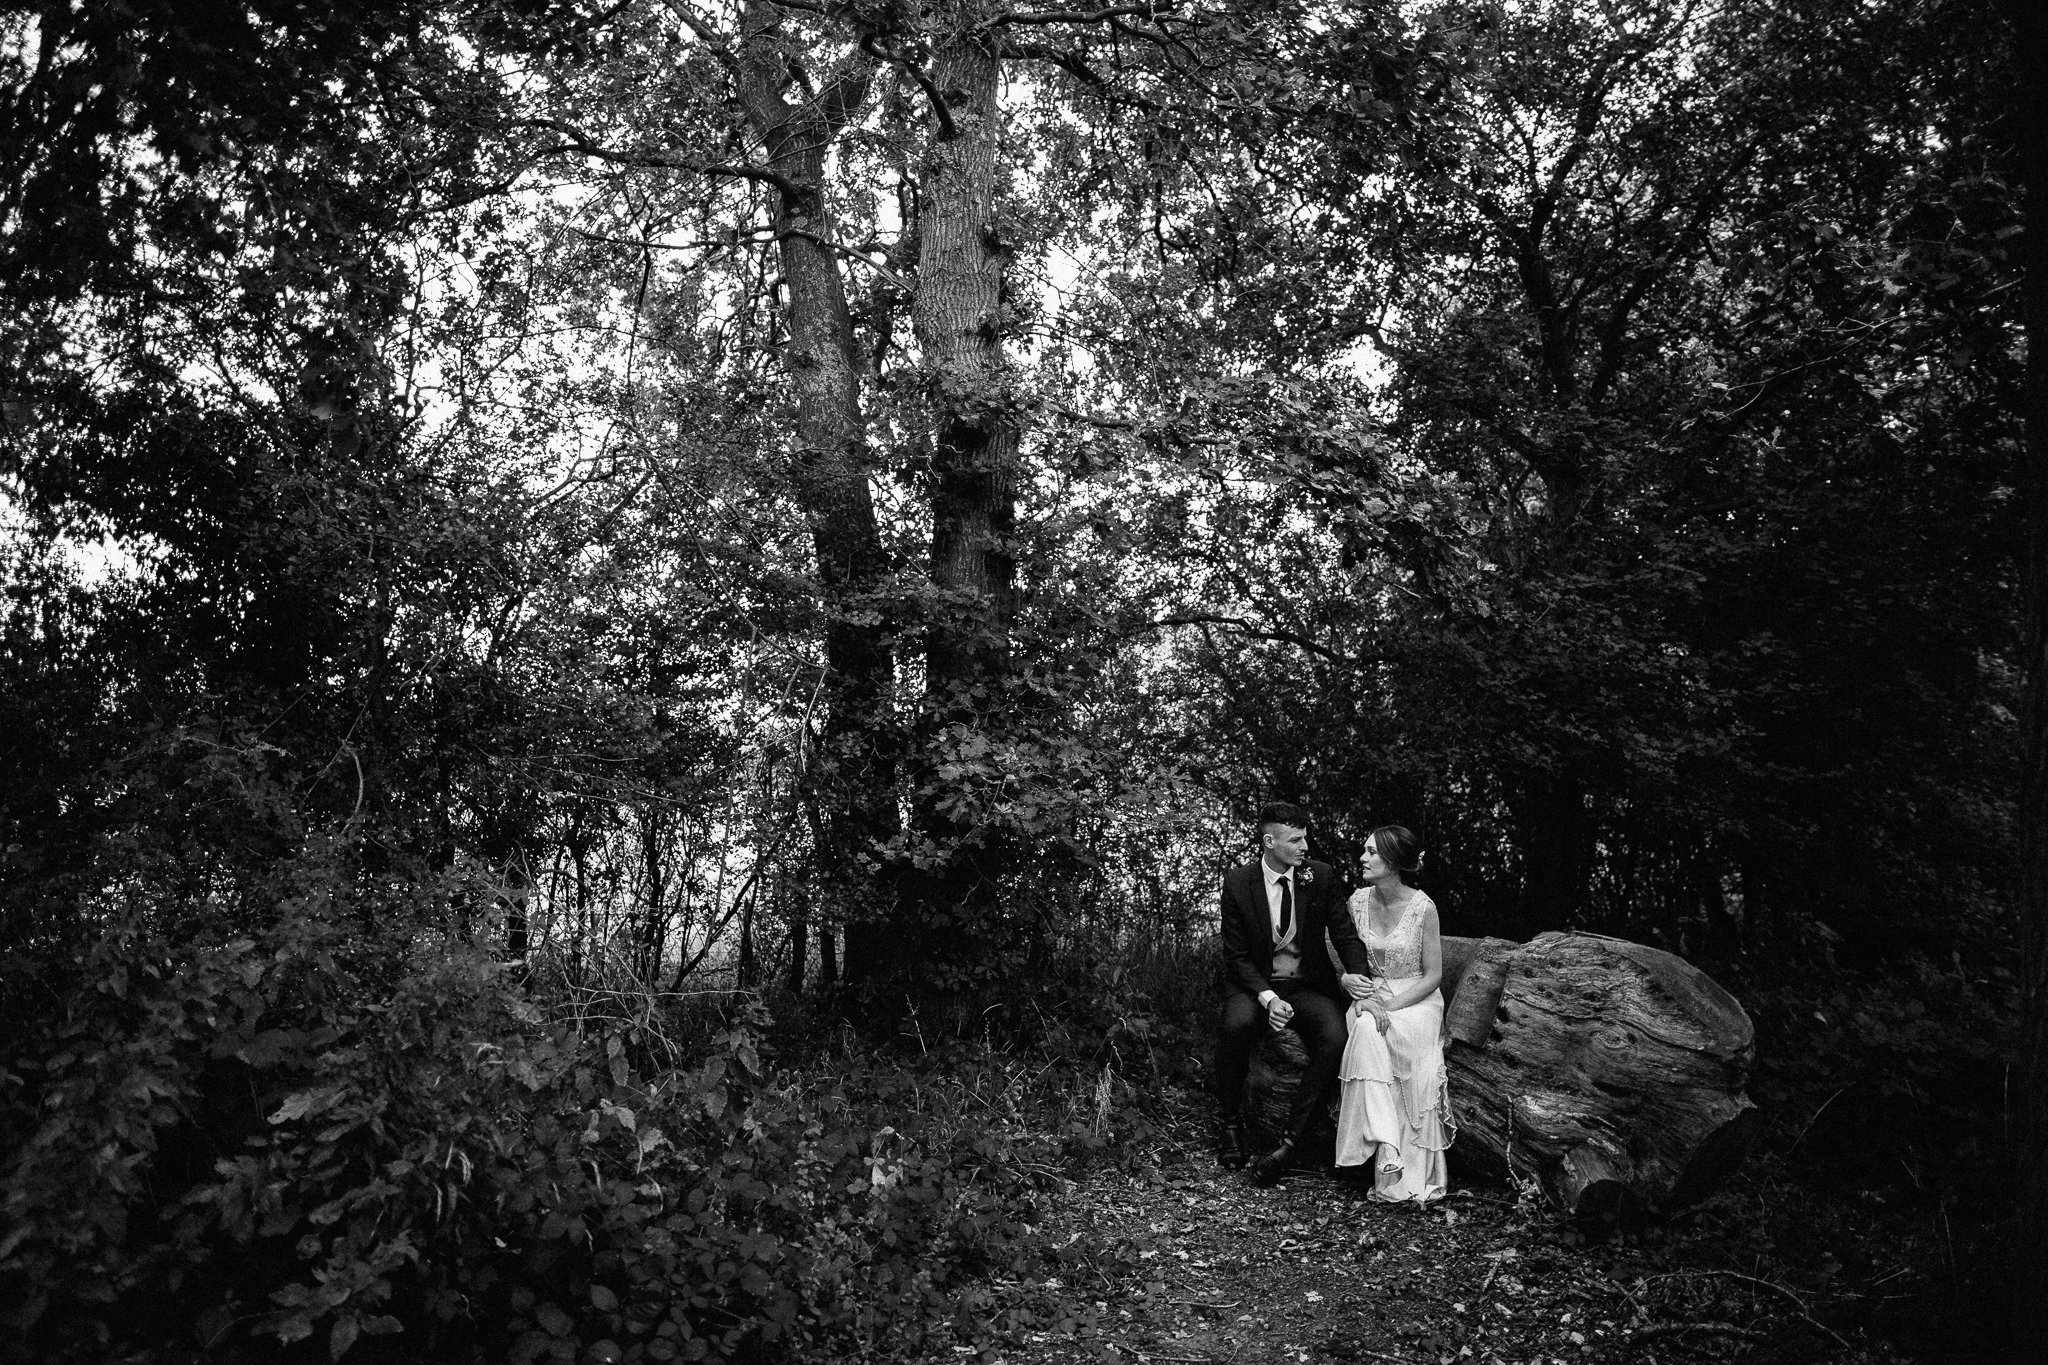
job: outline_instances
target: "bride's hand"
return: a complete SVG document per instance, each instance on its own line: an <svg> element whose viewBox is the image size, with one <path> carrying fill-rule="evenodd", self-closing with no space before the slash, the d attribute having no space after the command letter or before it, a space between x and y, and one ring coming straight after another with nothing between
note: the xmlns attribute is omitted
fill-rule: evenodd
<svg viewBox="0 0 2048 1365"><path fill-rule="evenodd" d="M1378 1031L1383 1035L1388 1033L1391 1023L1389 1013L1378 998L1369 998L1358 1003L1374 1017Z"/></svg>

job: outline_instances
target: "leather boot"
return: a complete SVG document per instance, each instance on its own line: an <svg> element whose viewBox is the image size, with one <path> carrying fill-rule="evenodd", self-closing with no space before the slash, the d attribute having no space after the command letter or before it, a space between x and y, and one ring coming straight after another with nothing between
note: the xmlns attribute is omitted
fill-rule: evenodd
<svg viewBox="0 0 2048 1365"><path fill-rule="evenodd" d="M1250 1160L1249 1146L1243 1121L1236 1117L1227 1117L1220 1123L1217 1148L1219 1165L1225 1170L1238 1170L1246 1166Z"/></svg>
<svg viewBox="0 0 2048 1365"><path fill-rule="evenodd" d="M1253 1177L1256 1184L1263 1187L1273 1186L1293 1167L1296 1148L1295 1140L1287 1139L1259 1159L1253 1170Z"/></svg>

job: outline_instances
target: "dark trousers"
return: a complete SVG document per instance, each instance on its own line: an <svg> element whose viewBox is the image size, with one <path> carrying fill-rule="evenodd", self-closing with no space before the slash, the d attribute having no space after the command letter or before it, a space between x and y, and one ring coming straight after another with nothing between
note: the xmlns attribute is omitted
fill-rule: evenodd
<svg viewBox="0 0 2048 1365"><path fill-rule="evenodd" d="M1288 1025L1300 1035L1309 1056L1289 1119L1289 1136L1299 1142L1335 1091L1347 1034L1343 1010L1333 998L1305 980L1272 982L1272 990L1295 1007ZM1233 990L1223 1001L1218 1033L1216 1066L1219 1102L1226 1122L1239 1117L1251 1055L1261 1033L1269 1030L1268 1011L1249 995Z"/></svg>

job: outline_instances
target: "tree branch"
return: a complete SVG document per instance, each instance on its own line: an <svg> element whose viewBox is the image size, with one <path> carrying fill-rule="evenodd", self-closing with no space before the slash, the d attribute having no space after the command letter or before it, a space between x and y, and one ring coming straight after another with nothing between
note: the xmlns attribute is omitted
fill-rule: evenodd
<svg viewBox="0 0 2048 1365"><path fill-rule="evenodd" d="M1170 12L1176 8L1176 0L1157 0L1157 3L1129 4L1107 7L1092 11L1071 10L1007 11L983 22L977 29L985 30L1003 26L1026 25L1042 25L1060 23L1088 24L1125 16L1153 17L1157 14Z"/></svg>
<svg viewBox="0 0 2048 1365"><path fill-rule="evenodd" d="M518 121L521 125L545 128L564 139L561 143L537 149L537 156L576 154L618 165L683 171L708 176L721 176L751 180L774 185L786 195L800 195L803 189L798 183L768 168L744 163L707 163L643 152L623 151L605 146L567 122L548 118L531 118Z"/></svg>
<svg viewBox="0 0 2048 1365"><path fill-rule="evenodd" d="M707 21L680 0L663 0L664 6L674 14L723 65L730 69L736 69L737 61L727 40Z"/></svg>
<svg viewBox="0 0 2048 1365"><path fill-rule="evenodd" d="M1236 444L1236 437L1194 435L1180 431L1167 424L1147 424L1132 420L1105 417L1054 403L1047 408L1053 414L1071 421L1105 430L1125 431L1141 437L1154 436L1168 436L1185 444L1224 446Z"/></svg>
<svg viewBox="0 0 2048 1365"><path fill-rule="evenodd" d="M815 102L827 126L828 135L835 136L844 129L866 99L873 72L868 68L852 66L831 78Z"/></svg>
<svg viewBox="0 0 2048 1365"><path fill-rule="evenodd" d="M1237 617L1207 613L1186 613L1155 619L1133 634L1140 634L1169 627L1219 625L1228 627L1248 637L1293 645L1305 651L1341 664L1381 661L1381 656L1358 656L1346 655L1319 642L1294 632L1262 628Z"/></svg>
<svg viewBox="0 0 2048 1365"><path fill-rule="evenodd" d="M918 64L906 55L881 49L878 35L870 33L863 36L860 43L861 50L878 59L898 65L908 73L927 96L939 125L940 137L951 141L959 135L943 96Z"/></svg>
<svg viewBox="0 0 2048 1365"><path fill-rule="evenodd" d="M895 271L852 248L802 228L790 227L783 230L778 236L794 236L803 238L871 269L908 295L914 295L916 291L914 285Z"/></svg>
<svg viewBox="0 0 2048 1365"><path fill-rule="evenodd" d="M1061 50L1046 44L1022 42L1006 38L1000 41L997 51L1001 57L1043 61L1059 67L1090 86L1104 88L1107 84L1103 77L1090 66L1081 52ZM1127 102L1137 107L1155 111L1160 108L1157 102L1140 97L1126 96Z"/></svg>
<svg viewBox="0 0 2048 1365"><path fill-rule="evenodd" d="M628 238L577 227L569 229L583 240L645 251L683 251L705 249L718 250L747 245L763 245L776 239L773 228L765 224L731 229L716 236L680 242L665 242L642 238Z"/></svg>

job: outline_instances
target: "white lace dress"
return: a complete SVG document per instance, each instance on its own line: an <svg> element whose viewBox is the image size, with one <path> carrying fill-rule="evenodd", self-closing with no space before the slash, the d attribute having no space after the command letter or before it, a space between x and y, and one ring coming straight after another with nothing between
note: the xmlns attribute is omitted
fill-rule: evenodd
<svg viewBox="0 0 2048 1365"><path fill-rule="evenodd" d="M1373 1197L1384 1201L1428 1203L1443 1196L1447 1187L1445 1153L1456 1134L1448 1098L1442 1031L1445 1006L1441 991L1433 991L1421 1001L1390 1014L1390 1030L1383 1036L1362 1003L1354 1002L1348 1012L1349 1032L1340 1072L1342 1084L1337 1130L1336 1165L1355 1166L1376 1161ZM1394 928L1384 937L1372 933L1368 904L1377 892L1369 888L1354 895L1348 907L1368 949L1382 999L1404 992L1423 976L1422 940L1425 913L1434 903L1418 890Z"/></svg>

